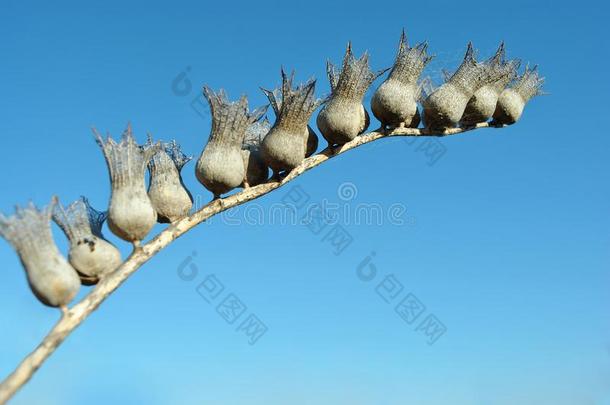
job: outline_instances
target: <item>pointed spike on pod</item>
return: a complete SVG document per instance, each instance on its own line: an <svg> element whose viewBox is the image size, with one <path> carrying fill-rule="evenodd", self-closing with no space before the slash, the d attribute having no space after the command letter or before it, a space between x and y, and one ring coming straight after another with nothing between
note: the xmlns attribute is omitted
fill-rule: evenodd
<svg viewBox="0 0 610 405"><path fill-rule="evenodd" d="M472 41L469 41L468 43L466 52L464 57L464 61L467 62L476 62L475 52Z"/></svg>

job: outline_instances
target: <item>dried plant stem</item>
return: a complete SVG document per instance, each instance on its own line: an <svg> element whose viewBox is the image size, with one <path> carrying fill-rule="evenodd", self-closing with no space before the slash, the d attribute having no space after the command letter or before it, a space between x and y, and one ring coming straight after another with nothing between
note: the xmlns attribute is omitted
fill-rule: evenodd
<svg viewBox="0 0 610 405"><path fill-rule="evenodd" d="M279 182L270 182L249 188L225 198L214 200L192 215L172 224L147 243L135 248L133 252L118 269L101 280L91 292L77 304L65 312L57 323L47 335L39 346L23 360L15 370L0 385L0 404L6 403L21 387L27 383L35 372L66 338L111 294L132 274L157 253L184 233L213 216L226 210L262 196L284 185L310 169L332 158L357 147L385 137L398 136L432 136L439 137L457 134L489 126L486 122L472 127L451 129L444 131L429 131L425 129L399 128L391 132L372 132L359 136L350 142L332 150L326 149L319 153L306 159Z"/></svg>

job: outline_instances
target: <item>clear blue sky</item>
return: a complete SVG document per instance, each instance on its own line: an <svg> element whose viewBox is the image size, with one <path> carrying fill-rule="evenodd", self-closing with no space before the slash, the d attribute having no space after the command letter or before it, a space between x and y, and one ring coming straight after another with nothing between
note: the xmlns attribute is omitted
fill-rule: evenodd
<svg viewBox="0 0 610 405"><path fill-rule="evenodd" d="M297 70L297 79L319 78L318 95L328 93L325 59L339 62L349 39L358 53L368 50L375 70L392 64L401 28L405 28L411 41L427 40L437 57L426 72L438 81L442 67L454 70L470 39L486 58L504 39L509 56L539 64L550 96L533 99L519 124L502 130L486 130L441 140L447 152L431 167L425 154L402 139L388 139L357 149L310 172L293 182L315 202L339 203L342 210L376 204L387 214L403 203L402 223L358 224L346 213L340 221L354 241L340 256L330 244L304 226L273 223L245 224L247 217L281 203L291 188L282 189L257 201L254 209L211 221L189 233L141 269L74 334L16 398L14 404L144 403L149 404L364 404L551 405L610 404L609 243L608 90L607 68L608 8L600 2L511 1L357 2L133 2L107 1L95 6L76 2L4 2L0 7L0 131L2 138L0 211L12 212L13 204L31 200L43 205L56 193L65 203L85 194L98 209L108 204L109 186L102 154L91 137L90 126L119 135L130 120L140 142L149 130L155 137L179 139L188 153L198 156L209 133L210 117L198 115L189 105L203 84L226 89L233 99L246 92L255 107L266 101L257 87L278 85L280 65ZM58 311L41 306L30 293L17 257L4 241L0 245L0 375L5 376L39 341L58 317ZM231 326L195 290L210 273L226 287L217 300L234 293L248 308ZM425 312L409 326L393 309L410 292L425 305ZM269 329L253 346L238 328L248 314L255 314ZM433 314L447 330L432 346L417 325ZM404 287L394 301L386 303L375 289L389 274ZM185 181L201 202L212 196L196 182L192 162L184 169ZM192 91L184 96L172 91L172 81L187 68ZM357 267L374 250L375 279L365 282ZM182 281L177 272L189 257L198 272L193 281ZM358 193L341 199L337 192L342 184ZM65 250L64 236L55 232L59 244ZM127 253L127 246L105 231Z"/></svg>

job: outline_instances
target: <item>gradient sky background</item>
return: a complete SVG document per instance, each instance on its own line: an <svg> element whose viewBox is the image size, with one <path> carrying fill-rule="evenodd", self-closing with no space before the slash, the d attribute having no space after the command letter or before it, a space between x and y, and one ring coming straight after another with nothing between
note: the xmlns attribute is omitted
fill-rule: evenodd
<svg viewBox="0 0 610 405"><path fill-rule="evenodd" d="M198 156L209 134L210 119L190 108L202 84L225 88L233 99L246 92L253 107L266 102L258 87L278 85L280 65L296 69L298 81L317 76L319 96L329 92L324 61L340 62L348 39L358 54L369 49L374 70L391 65L403 26L412 42L427 40L437 57L426 72L438 82L441 68L455 69L471 39L484 59L504 40L509 56L539 64L551 95L532 100L519 124L502 130L484 130L441 140L447 153L430 167L426 155L400 138L383 140L353 151L310 172L294 181L315 203L324 200L354 209L360 204L379 204L387 214L396 203L406 206L403 223L359 224L347 215L340 221L355 241L340 255L304 226L275 223L245 224L245 208L194 229L143 267L69 338L15 399L14 404L203 404L384 404L533 405L610 404L609 243L608 91L607 68L608 8L600 2L432 2L176 2L166 3L107 1L97 7L79 2L3 2L0 8L0 131L2 138L0 211L11 214L14 203L46 204L54 193L67 203L84 194L101 210L110 198L105 161L90 132L91 125L118 136L130 120L140 142L148 131L158 138L177 138L188 153ZM57 319L59 311L41 306L28 289L18 258L6 242L0 243L0 375L5 376L37 344ZM269 328L255 345L230 325L196 291L197 285L212 273L225 285L225 293L235 293ZM399 300L411 292L427 306L425 314L408 326L374 290L390 273L405 286ZM448 331L432 346L415 326L430 313L445 325ZM372 282L360 281L355 268L373 251L378 275ZM185 180L200 202L212 197L195 179L193 162L184 169ZM282 202L292 185L253 202L263 212ZM199 273L194 281L183 281L176 273L190 256ZM171 84L184 71L193 87L186 95L176 95ZM337 190L347 182L358 191L350 201L341 200ZM65 253L65 237L55 229L56 239ZM129 247L105 231L127 254Z"/></svg>

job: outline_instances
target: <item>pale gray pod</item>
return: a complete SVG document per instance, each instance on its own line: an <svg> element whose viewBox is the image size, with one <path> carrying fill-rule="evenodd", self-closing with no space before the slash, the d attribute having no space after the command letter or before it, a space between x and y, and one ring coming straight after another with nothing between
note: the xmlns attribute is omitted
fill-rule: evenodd
<svg viewBox="0 0 610 405"><path fill-rule="evenodd" d="M264 89L262 90L265 94L269 100L276 117L279 117L281 109L282 101L282 89L280 88L272 91ZM319 142L318 141L318 136L310 125L307 125L307 136L305 150L305 157L308 157L312 155L317 151ZM293 74L289 80L292 82L294 75L294 71ZM282 69L282 75L283 81L285 76ZM321 103L324 101L321 100L316 103Z"/></svg>
<svg viewBox="0 0 610 405"><path fill-rule="evenodd" d="M102 236L102 226L107 217L107 213L98 211L92 208L85 197L82 197L64 208L59 202L53 209L53 219L60 227L68 238L70 244L68 258L70 263L79 274L82 284L87 285L96 284L101 278L117 269L122 262L119 250Z"/></svg>
<svg viewBox="0 0 610 405"><path fill-rule="evenodd" d="M535 96L543 94L541 87L544 82L544 78L540 77L536 66L533 68L526 67L524 74L516 79L514 83L503 91L500 96L493 117L493 123L497 125L508 125L513 124L519 120L526 104Z"/></svg>
<svg viewBox="0 0 610 405"><path fill-rule="evenodd" d="M486 70L488 78L487 83L477 90L469 101L460 122L460 126L471 126L479 123L486 122L491 119L496 108L499 96L511 80L515 78L520 64L519 60L506 61L504 43L501 43L494 56L483 63L483 68Z"/></svg>
<svg viewBox="0 0 610 405"><path fill-rule="evenodd" d="M97 142L102 149L108 167L112 192L109 206L108 223L109 228L114 234L123 239L137 244L150 232L157 220L156 212L147 193L145 182L145 175L147 164L153 156L161 147L158 143L152 146L139 146L132 135L131 124L122 135L122 140L118 143L108 136L106 141L94 130Z"/></svg>
<svg viewBox="0 0 610 405"><path fill-rule="evenodd" d="M476 61L473 48L471 43L469 43L464 59L462 63L454 74L442 85L432 92L423 102L424 118L425 127L437 130L455 127L459 122L462 117L468 102L477 90L487 83L488 79L487 73L481 64Z"/></svg>
<svg viewBox="0 0 610 405"><path fill-rule="evenodd" d="M269 177L269 170L264 160L260 151L260 147L263 139L268 133L271 128L269 121L266 118L262 121L254 122L248 127L241 151L245 170L245 175L242 186L245 188L262 184L268 181Z"/></svg>
<svg viewBox="0 0 610 405"><path fill-rule="evenodd" d="M381 123L383 127L417 127L421 121L418 110L418 102L421 90L418 79L422 71L433 57L427 55L427 43L422 43L412 48L408 46L406 36L403 29L400 40L398 52L393 66L388 77L375 92L371 101L371 108L374 115Z"/></svg>
<svg viewBox="0 0 610 405"><path fill-rule="evenodd" d="M6 217L0 214L0 235L10 243L18 254L25 270L30 287L34 294L43 304L54 307L66 307L78 293L81 283L76 271L60 253L53 239L50 223L52 212L57 201L55 196L46 208L39 210L31 203L25 208L17 207L14 216Z"/></svg>
<svg viewBox="0 0 610 405"><path fill-rule="evenodd" d="M310 80L306 83L293 88L294 71L289 78L282 68L281 72L282 80L281 92L262 89L267 96L276 114L275 122L269 132L263 140L261 147L262 156L266 164L273 169L275 173L291 170L300 164L309 153L314 153L317 148L317 137L308 124L312 114L324 101L315 98L315 80Z"/></svg>
<svg viewBox="0 0 610 405"><path fill-rule="evenodd" d="M341 71L337 72L331 63L327 61L327 72L331 87L331 93L322 110L317 117L317 125L321 133L331 146L344 144L352 140L367 129L369 124L369 118L363 103L363 99L366 92L375 79L388 70L386 69L376 72L370 70L368 62L368 55L366 51L361 58L357 59L353 56L350 42L348 44Z"/></svg>
<svg viewBox="0 0 610 405"><path fill-rule="evenodd" d="M193 204L192 196L182 181L181 171L185 164L192 160L192 156L186 156L181 150L179 146L174 139L171 143L163 143L161 148L155 153L148 164L150 177L148 194L152 204L157 213L157 220L161 223L172 223L185 217L188 216ZM152 147L153 143L151 137L149 136L147 145Z"/></svg>
<svg viewBox="0 0 610 405"><path fill-rule="evenodd" d="M210 105L212 117L212 126L209 139L197 163L196 170L197 179L209 190L214 194L214 198L219 198L223 194L241 185L245 176L245 171L241 149L248 126L260 119L266 110L267 106L254 110L251 114L248 110L247 98L243 95L238 102L229 102L223 90L216 93L204 86L203 92Z"/></svg>

